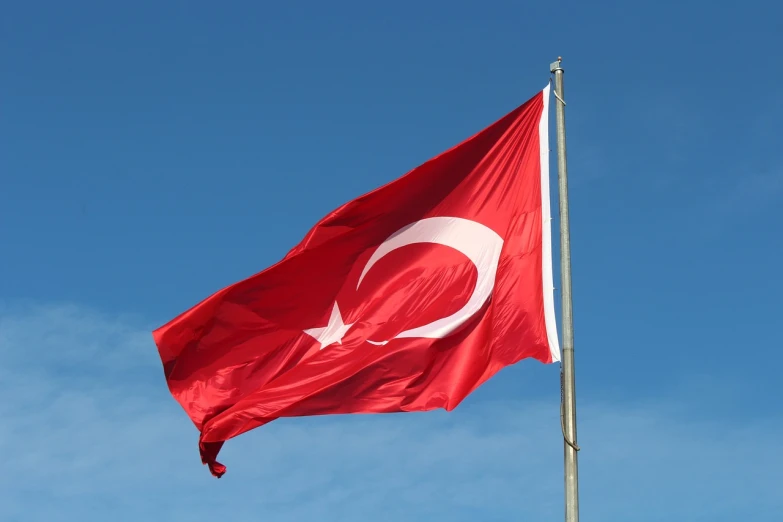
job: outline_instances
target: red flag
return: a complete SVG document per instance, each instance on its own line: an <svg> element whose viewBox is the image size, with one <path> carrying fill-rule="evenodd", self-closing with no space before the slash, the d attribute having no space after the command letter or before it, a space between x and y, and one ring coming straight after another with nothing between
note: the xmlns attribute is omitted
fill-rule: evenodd
<svg viewBox="0 0 783 522"><path fill-rule="evenodd" d="M504 367L529 357L547 363L559 360L553 301L549 191L548 107L549 87L481 132L390 183L340 207L322 219L280 263L216 293L154 332L169 388L201 432L199 444L202 460L218 478L226 471L215 459L224 441L281 417L344 413L376 413L455 408L472 391Z"/></svg>

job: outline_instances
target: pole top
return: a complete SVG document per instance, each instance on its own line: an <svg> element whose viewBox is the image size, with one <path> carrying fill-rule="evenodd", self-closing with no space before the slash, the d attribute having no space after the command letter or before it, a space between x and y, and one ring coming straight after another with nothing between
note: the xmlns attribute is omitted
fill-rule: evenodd
<svg viewBox="0 0 783 522"><path fill-rule="evenodd" d="M558 71L563 71L563 68L561 67L562 57L558 57L557 60L550 65L550 72L554 73Z"/></svg>

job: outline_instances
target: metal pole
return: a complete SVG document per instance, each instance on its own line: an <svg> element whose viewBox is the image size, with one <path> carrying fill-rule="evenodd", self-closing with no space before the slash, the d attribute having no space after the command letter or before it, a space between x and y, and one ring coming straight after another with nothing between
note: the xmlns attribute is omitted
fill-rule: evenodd
<svg viewBox="0 0 783 522"><path fill-rule="evenodd" d="M562 57L550 65L551 72L555 75L556 120L560 227L561 259L561 278L563 354L561 380L562 394L561 412L564 441L565 516L566 522L579 522L578 500L578 482L577 443L574 363L574 338L573 327L569 220L565 122L565 101L563 85L563 69L561 65Z"/></svg>

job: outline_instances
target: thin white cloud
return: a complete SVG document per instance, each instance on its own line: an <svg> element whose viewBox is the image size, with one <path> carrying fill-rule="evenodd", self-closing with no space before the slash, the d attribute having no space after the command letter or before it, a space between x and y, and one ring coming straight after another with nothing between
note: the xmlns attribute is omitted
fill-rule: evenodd
<svg viewBox="0 0 783 522"><path fill-rule="evenodd" d="M726 193L721 203L725 212L742 212L746 214L752 214L756 211L766 209L778 201L783 194L783 168L772 170L750 172L741 172L733 182L732 190Z"/></svg>
<svg viewBox="0 0 783 522"><path fill-rule="evenodd" d="M0 445L4 469L0 479L0 519L29 521L90 520L303 520L548 520L562 517L562 451L556 402L468 400L453 413L339 416L280 420L228 442L220 456L230 469L225 477L216 481L200 463L196 449L197 432L167 392L148 326L133 318L113 318L74 306L0 307ZM697 418L700 397L691 396L670 409L666 404L580 404L581 481L583 518L603 521L772 519L783 507L778 489L783 458L771 449L783 425L780 417L743 421Z"/></svg>
<svg viewBox="0 0 783 522"><path fill-rule="evenodd" d="M766 216L772 216L783 199L783 168L771 169L758 169L744 165L735 169L734 176L705 181L696 191L699 195L687 221L691 230L701 236L713 239L725 237L727 232L744 233L749 223L755 222L754 227L762 229L767 228L774 232L774 224Z"/></svg>

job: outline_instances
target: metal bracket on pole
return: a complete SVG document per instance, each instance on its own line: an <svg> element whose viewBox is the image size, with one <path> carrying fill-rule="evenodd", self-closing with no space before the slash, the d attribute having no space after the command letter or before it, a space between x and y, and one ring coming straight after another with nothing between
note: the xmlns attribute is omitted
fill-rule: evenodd
<svg viewBox="0 0 783 522"><path fill-rule="evenodd" d="M558 71L564 71L561 66L562 57L558 57L558 60L550 64L550 72L554 74ZM566 102L564 100L560 95L556 89L552 91L556 99L561 102L564 107L566 106Z"/></svg>

